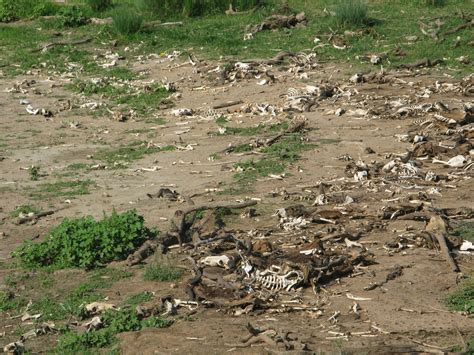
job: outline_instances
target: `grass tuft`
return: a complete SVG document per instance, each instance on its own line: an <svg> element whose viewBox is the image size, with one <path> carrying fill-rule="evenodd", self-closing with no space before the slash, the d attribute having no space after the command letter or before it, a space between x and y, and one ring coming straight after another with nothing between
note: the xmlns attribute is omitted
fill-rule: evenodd
<svg viewBox="0 0 474 355"><path fill-rule="evenodd" d="M148 281L172 281L177 280L182 276L182 271L181 269L162 263L154 262L149 264L145 267L144 274L144 279Z"/></svg>
<svg viewBox="0 0 474 355"><path fill-rule="evenodd" d="M140 31L142 27L144 19L142 15L133 10L123 7L125 8L120 8L115 11L112 16L114 26L118 33L126 36L134 34Z"/></svg>
<svg viewBox="0 0 474 355"><path fill-rule="evenodd" d="M341 27L362 27L367 26L370 22L368 15L368 8L366 4L361 0L341 0L337 5L335 9L335 17L337 24Z"/></svg>

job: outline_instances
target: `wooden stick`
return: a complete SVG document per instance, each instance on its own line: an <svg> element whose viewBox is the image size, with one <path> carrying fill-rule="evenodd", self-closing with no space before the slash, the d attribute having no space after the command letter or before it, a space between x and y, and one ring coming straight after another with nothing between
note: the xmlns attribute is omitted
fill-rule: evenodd
<svg viewBox="0 0 474 355"><path fill-rule="evenodd" d="M243 103L243 101L241 100L238 100L234 101L229 101L224 103L218 104L212 107L212 109L219 109L228 107L238 105Z"/></svg>
<svg viewBox="0 0 474 355"><path fill-rule="evenodd" d="M38 51L44 52L51 48L55 46L64 45L77 45L87 43L91 41L92 41L92 37L85 37L85 38L74 41L65 41L51 42L44 45L43 47L32 50L32 52L40 52Z"/></svg>

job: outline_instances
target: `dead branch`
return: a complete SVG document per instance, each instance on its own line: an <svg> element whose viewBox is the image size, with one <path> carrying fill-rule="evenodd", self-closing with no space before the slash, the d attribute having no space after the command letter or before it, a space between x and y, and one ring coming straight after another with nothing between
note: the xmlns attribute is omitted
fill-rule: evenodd
<svg viewBox="0 0 474 355"><path fill-rule="evenodd" d="M181 220L178 225L178 237L179 245L182 246L183 239L185 241L187 229L186 224L186 217L190 214L202 210L206 210L222 208L237 209L244 208L256 205L258 201L246 201L241 203L227 202L223 202L219 203L219 202L211 204L205 204L192 207L180 212L180 216Z"/></svg>
<svg viewBox="0 0 474 355"><path fill-rule="evenodd" d="M272 138L266 140L264 146L268 147L272 145L286 135L296 133L302 130L306 125L306 121L299 121L289 127L288 129Z"/></svg>
<svg viewBox="0 0 474 355"><path fill-rule="evenodd" d="M428 224L425 229L429 233L434 236L437 240L441 250L443 253L448 263L449 263L453 272L460 272L459 268L450 254L450 251L447 245L446 241L447 231L447 227L445 221L438 215L434 215L430 220Z"/></svg>
<svg viewBox="0 0 474 355"><path fill-rule="evenodd" d="M248 142L248 145L253 145L257 147L268 147L274 144L279 140L287 135L296 133L304 129L306 125L306 121L301 120L289 126L289 128L273 137L266 140L262 143L260 139L257 139L255 143L255 141ZM230 153L234 151L236 147L235 145L231 145L219 153Z"/></svg>
<svg viewBox="0 0 474 355"><path fill-rule="evenodd" d="M31 216L19 217L15 222L15 224L19 225L27 223L33 221L35 221L40 218L46 216L54 214L57 211L53 210L49 210L51 211L40 212Z"/></svg>
<svg viewBox="0 0 474 355"><path fill-rule="evenodd" d="M306 17L304 12L297 14L293 14L288 16L280 15L273 15L268 17L261 23L257 25L251 25L247 26L246 32L249 32L254 34L266 30L271 30L285 28L290 28L294 27L299 24L304 24L307 22Z"/></svg>
<svg viewBox="0 0 474 355"><path fill-rule="evenodd" d="M282 63L286 57L292 57L296 56L296 54L292 52L282 51L277 54L273 57L269 59L259 59L248 61L246 61L246 63L254 65L277 65Z"/></svg>
<svg viewBox="0 0 474 355"><path fill-rule="evenodd" d="M474 19L472 19L467 22L463 24L456 26L456 27L445 32L444 35L448 35L452 34L457 33L457 32L470 27L473 26L474 26Z"/></svg>
<svg viewBox="0 0 474 355"><path fill-rule="evenodd" d="M43 47L32 50L31 52L45 52L51 48L55 46L73 45L77 45L87 43L91 41L92 41L92 37L85 37L85 38L74 41L65 41L51 42L44 45L43 46Z"/></svg>
<svg viewBox="0 0 474 355"><path fill-rule="evenodd" d="M429 58L425 58L416 62L408 64L404 64L397 66L400 68L413 69L423 67L433 67L441 63L443 63L443 60L439 59L431 61Z"/></svg>
<svg viewBox="0 0 474 355"><path fill-rule="evenodd" d="M243 101L241 100L238 100L234 101L230 101L218 104L213 106L212 109L218 110L216 109L226 108L232 106L238 105L243 103Z"/></svg>

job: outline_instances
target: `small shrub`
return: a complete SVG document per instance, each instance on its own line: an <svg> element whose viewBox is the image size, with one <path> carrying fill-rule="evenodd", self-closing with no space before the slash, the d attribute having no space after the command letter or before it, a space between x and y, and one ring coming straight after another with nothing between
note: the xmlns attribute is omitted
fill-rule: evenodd
<svg viewBox="0 0 474 355"><path fill-rule="evenodd" d="M361 0L341 0L337 5L335 9L335 16L337 24L342 27L359 27L368 25L370 22L368 15L368 8L366 4Z"/></svg>
<svg viewBox="0 0 474 355"><path fill-rule="evenodd" d="M143 16L132 10L123 8L114 12L113 16L113 21L115 29L122 35L129 35L134 34L140 31L142 27L143 21Z"/></svg>
<svg viewBox="0 0 474 355"><path fill-rule="evenodd" d="M32 166L28 168L28 171L30 176L30 180L35 181L37 181L38 180L40 175L39 176L40 167L32 165Z"/></svg>
<svg viewBox="0 0 474 355"><path fill-rule="evenodd" d="M112 5L112 1L110 0L87 0L87 3L92 10L97 11L104 11L111 7Z"/></svg>
<svg viewBox="0 0 474 355"><path fill-rule="evenodd" d="M182 274L182 270L171 266L156 262L146 265L144 272L144 279L150 281L171 281L176 280L180 278Z"/></svg>
<svg viewBox="0 0 474 355"><path fill-rule="evenodd" d="M50 231L45 241L34 245L31 241L26 242L13 253L26 267L39 267L52 266L56 268L78 267L83 268L94 268L115 260L123 260L147 239L156 235L156 232L145 227L143 218L134 211L129 211L119 215L114 211L111 216L106 216L100 221L95 221L92 216L74 219L64 219L62 223Z"/></svg>

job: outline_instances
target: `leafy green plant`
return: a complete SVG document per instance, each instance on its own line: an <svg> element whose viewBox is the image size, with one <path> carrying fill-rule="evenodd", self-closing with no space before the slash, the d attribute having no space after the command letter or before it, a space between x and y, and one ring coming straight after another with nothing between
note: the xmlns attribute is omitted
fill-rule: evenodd
<svg viewBox="0 0 474 355"><path fill-rule="evenodd" d="M342 27L362 27L367 25L371 22L368 16L368 8L366 4L361 0L340 0L336 6L335 11L335 18L338 25Z"/></svg>
<svg viewBox="0 0 474 355"><path fill-rule="evenodd" d="M39 180L39 175L40 177L39 171L40 173L40 167L33 165L28 168L28 172L30 177L30 180L35 181Z"/></svg>
<svg viewBox="0 0 474 355"><path fill-rule="evenodd" d="M166 263L154 262L149 264L145 267L144 274L144 279L150 281L173 281L179 279L182 275L182 270L178 268L168 265Z"/></svg>
<svg viewBox="0 0 474 355"><path fill-rule="evenodd" d="M9 22L17 20L23 18L32 18L40 16L51 15L55 14L59 10L60 6L49 1L45 0L0 0L0 22Z"/></svg>
<svg viewBox="0 0 474 355"><path fill-rule="evenodd" d="M448 296L445 300L446 303L452 310L466 312L470 314L474 313L474 278L470 277L469 279L462 284L460 286L456 291Z"/></svg>
<svg viewBox="0 0 474 355"><path fill-rule="evenodd" d="M113 19L113 23L115 28L120 34L125 35L131 35L136 33L140 31L142 27L144 18L143 16L135 11L128 8L119 8L114 12L112 17Z"/></svg>
<svg viewBox="0 0 474 355"><path fill-rule="evenodd" d="M110 216L105 216L101 221L96 221L90 216L74 219L64 219L60 225L52 229L44 241L35 245L30 241L26 242L12 254L27 267L40 267L51 266L57 268L77 267L84 268L94 268L115 260L123 260L146 240L156 235L156 231L148 229L144 224L144 219L133 210L119 214L114 211Z"/></svg>
<svg viewBox="0 0 474 355"><path fill-rule="evenodd" d="M92 10L97 11L104 11L111 7L112 5L112 0L87 0L87 3Z"/></svg>

